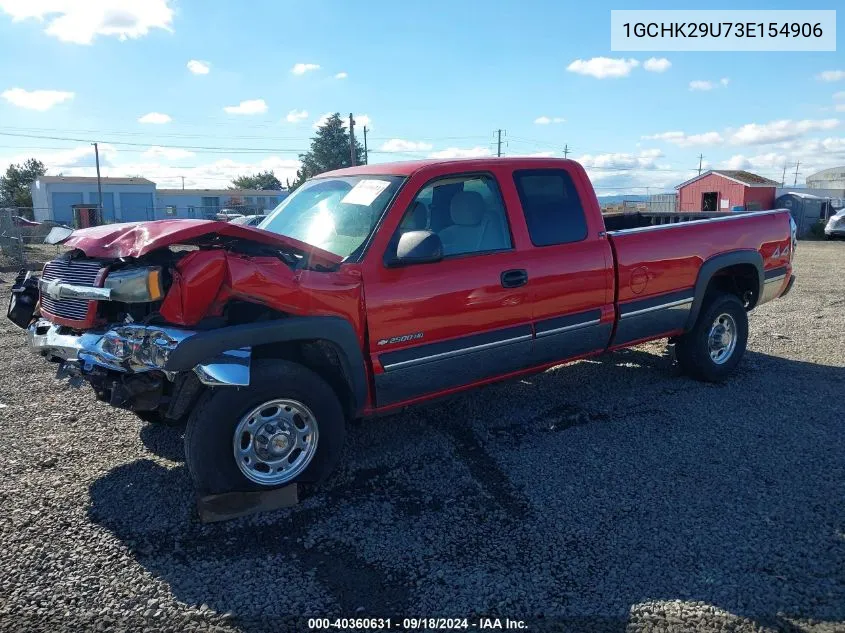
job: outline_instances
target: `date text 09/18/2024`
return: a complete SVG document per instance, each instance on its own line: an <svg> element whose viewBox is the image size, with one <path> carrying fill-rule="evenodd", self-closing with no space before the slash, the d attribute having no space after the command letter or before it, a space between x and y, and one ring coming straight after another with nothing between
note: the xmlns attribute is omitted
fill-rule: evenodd
<svg viewBox="0 0 845 633"><path fill-rule="evenodd" d="M475 619L464 618L408 617L402 619L365 617L363 618L309 618L308 623L308 629L316 631L323 630L394 630L405 631L428 630L528 630L528 625L524 620L507 618L491 617L482 617Z"/></svg>

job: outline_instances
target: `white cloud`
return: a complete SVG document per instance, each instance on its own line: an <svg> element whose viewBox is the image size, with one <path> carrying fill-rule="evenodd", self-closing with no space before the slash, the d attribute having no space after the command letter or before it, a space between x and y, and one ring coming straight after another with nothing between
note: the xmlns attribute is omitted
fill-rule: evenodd
<svg viewBox="0 0 845 633"><path fill-rule="evenodd" d="M307 118L309 113L305 110L299 110L293 109L286 115L286 120L291 123L297 123Z"/></svg>
<svg viewBox="0 0 845 633"><path fill-rule="evenodd" d="M300 160L273 155L262 158L238 160L222 159L200 164L195 163L197 157L192 158L192 165L187 167L176 163L170 163L165 155L150 159L146 151L132 152L124 150L117 152L110 144L100 144L99 148L101 168L103 177L141 176L156 182L159 188L181 188L184 175L186 188L200 188L225 189L231 184L231 180L240 175L270 170L284 183L288 179L294 179ZM44 162L51 174L61 173L67 176L96 176L93 146L85 145L60 151L30 150L25 154L9 156L0 163L13 162L19 163L33 156ZM168 151L174 148L160 148Z"/></svg>
<svg viewBox="0 0 845 633"><path fill-rule="evenodd" d="M747 156L740 154L733 156L729 159L720 163L720 168L739 170L747 170L768 171L769 173L782 167L790 161L786 155L775 152L768 153L754 156Z"/></svg>
<svg viewBox="0 0 845 633"><path fill-rule="evenodd" d="M730 139L733 144L764 144L790 140L798 138L808 132L833 129L839 125L839 119L826 119L822 120L802 120L798 121L786 120L780 120L762 124L752 123L744 125L732 134Z"/></svg>
<svg viewBox="0 0 845 633"><path fill-rule="evenodd" d="M96 35L117 37L122 40L139 38L148 34L151 29L172 30L173 9L169 0L0 0L0 10L10 15L14 21L33 19L46 24L45 33L62 41L77 44L91 44Z"/></svg>
<svg viewBox="0 0 845 633"><path fill-rule="evenodd" d="M74 98L74 93L72 92L49 90L40 90L28 91L21 88L12 88L3 92L2 96L5 100L14 105L22 108L40 111L46 111L56 105Z"/></svg>
<svg viewBox="0 0 845 633"><path fill-rule="evenodd" d="M845 91L841 91L834 94L833 97L834 100L845 100Z"/></svg>
<svg viewBox="0 0 845 633"><path fill-rule="evenodd" d="M390 152L406 152L427 151L432 149L431 143L410 141L397 138L392 138L381 145L381 151Z"/></svg>
<svg viewBox="0 0 845 633"><path fill-rule="evenodd" d="M596 57L588 60L576 59L567 67L567 71L600 79L609 78L618 78L628 76L632 70L638 66L639 62L635 59L614 58L602 57Z"/></svg>
<svg viewBox="0 0 845 633"><path fill-rule="evenodd" d="M152 146L149 149L142 153L142 157L149 159L161 158L167 160L178 160L195 156L195 153L191 151L179 148L173 148L158 146Z"/></svg>
<svg viewBox="0 0 845 633"><path fill-rule="evenodd" d="M518 152L512 152L507 155L512 156L538 157L551 157L555 156L555 151L545 151L529 153L522 154L524 153Z"/></svg>
<svg viewBox="0 0 845 633"><path fill-rule="evenodd" d="M698 80L694 80L689 83L689 90L694 91L709 91L715 87L712 81Z"/></svg>
<svg viewBox="0 0 845 633"><path fill-rule="evenodd" d="M665 58L658 58L652 57L645 61L643 66L646 71L659 73L663 73L671 67L671 62Z"/></svg>
<svg viewBox="0 0 845 633"><path fill-rule="evenodd" d="M249 115L260 114L266 112L268 108L266 102L262 99L255 99L242 101L236 106L227 106L223 108L226 113L240 115Z"/></svg>
<svg viewBox="0 0 845 633"><path fill-rule="evenodd" d="M720 167L735 169L747 169L776 180L783 178L783 170L786 165L786 180L789 185L794 181L796 162L800 160L800 173L810 174L845 160L845 137L829 137L822 139L800 139L780 142L772 145L772 150L755 155L736 154L721 163Z"/></svg>
<svg viewBox="0 0 845 633"><path fill-rule="evenodd" d="M335 113L325 113L318 118L313 124L313 129L317 129L325 125L326 121Z"/></svg>
<svg viewBox="0 0 845 633"><path fill-rule="evenodd" d="M822 72L816 76L817 79L828 82L832 82L839 81L845 79L845 70L830 70Z"/></svg>
<svg viewBox="0 0 845 633"><path fill-rule="evenodd" d="M142 116L138 120L139 123L148 124L165 124L171 122L172 118L168 115L163 113L155 112L151 112Z"/></svg>
<svg viewBox="0 0 845 633"><path fill-rule="evenodd" d="M845 103L840 103L842 104L838 104L835 106L835 110L838 112L845 112Z"/></svg>
<svg viewBox="0 0 845 633"><path fill-rule="evenodd" d="M76 168L89 168L94 172L96 163L93 145L86 144L62 150L40 150L36 149L28 150L26 154L11 157L5 162L13 163L20 163L31 157L35 157L42 161L48 168L48 173L55 173L60 172L69 175L66 170ZM98 146L101 167L110 167L118 154L111 144L103 143Z"/></svg>
<svg viewBox="0 0 845 633"><path fill-rule="evenodd" d="M714 131L698 134L689 135L681 131L669 131L652 135L641 136L642 140L658 140L674 144L680 147L685 147L715 145L721 144L724 140L721 134Z"/></svg>
<svg viewBox="0 0 845 633"><path fill-rule="evenodd" d="M186 65L189 71L194 74L199 75L204 75L209 74L210 70L210 63L205 61L191 59Z"/></svg>
<svg viewBox="0 0 845 633"><path fill-rule="evenodd" d="M555 117L541 116L534 120L535 124L543 125L547 125L553 123L557 124L565 122L566 119L562 117Z"/></svg>
<svg viewBox="0 0 845 633"><path fill-rule="evenodd" d="M297 63L292 67L291 72L297 75L302 75L308 72L318 70L320 67L320 65L311 63Z"/></svg>
<svg viewBox="0 0 845 633"><path fill-rule="evenodd" d="M483 157L492 155L490 148L478 146L471 148L449 148L431 153L428 157L441 159L456 158L464 158Z"/></svg>
<svg viewBox="0 0 845 633"><path fill-rule="evenodd" d="M720 79L720 82L723 87L727 87L728 86L730 82L730 78L726 77L724 77Z"/></svg>
<svg viewBox="0 0 845 633"><path fill-rule="evenodd" d="M372 125L372 120L367 114L355 114L353 117L355 121L356 135L361 133L360 131L364 126L368 126L368 132ZM313 124L314 129L317 129L323 126L326 122L334 113L329 112L320 116ZM341 115L343 127L348 129L348 115Z"/></svg>
<svg viewBox="0 0 845 633"><path fill-rule="evenodd" d="M348 78L348 73L346 72L340 72L334 75L335 80L336 79L344 79Z"/></svg>
<svg viewBox="0 0 845 633"><path fill-rule="evenodd" d="M642 150L639 154L623 153L610 153L594 155L586 154L576 159L579 162L586 168L637 169L653 169L657 168L657 160L663 156L662 150L657 149Z"/></svg>
<svg viewBox="0 0 845 633"><path fill-rule="evenodd" d="M364 126L368 127L368 132L372 125L372 121L370 117L366 114L355 114L353 117L355 122L356 130L358 130ZM348 127L348 118L344 122L345 127Z"/></svg>

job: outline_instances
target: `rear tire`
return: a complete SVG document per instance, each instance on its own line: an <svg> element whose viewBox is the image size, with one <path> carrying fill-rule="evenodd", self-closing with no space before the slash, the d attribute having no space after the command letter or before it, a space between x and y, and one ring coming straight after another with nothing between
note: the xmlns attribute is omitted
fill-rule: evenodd
<svg viewBox="0 0 845 633"><path fill-rule="evenodd" d="M675 347L676 358L682 370L695 379L707 382L720 382L725 380L734 370L742 358L746 349L748 336L748 323L746 310L737 296L726 294L714 296L705 303L694 326L691 331L678 338Z"/></svg>
<svg viewBox="0 0 845 633"><path fill-rule="evenodd" d="M245 388L223 387L212 390L203 395L188 420L185 436L186 465L197 489L203 493L217 493L273 489L293 483L315 483L327 477L339 460L345 439L345 423L343 410L335 392L318 374L289 360L254 360L251 370L251 385Z"/></svg>

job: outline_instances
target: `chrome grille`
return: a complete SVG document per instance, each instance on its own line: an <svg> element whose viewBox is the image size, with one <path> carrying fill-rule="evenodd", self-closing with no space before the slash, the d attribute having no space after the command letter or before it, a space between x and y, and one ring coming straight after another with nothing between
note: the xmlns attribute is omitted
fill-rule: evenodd
<svg viewBox="0 0 845 633"><path fill-rule="evenodd" d="M87 286L95 286L97 278L103 267L100 262L88 260L53 260L46 264L42 272L42 279L47 281L58 280L74 285ZM44 310L53 315L64 318L82 321L87 318L90 301L83 299L64 299L56 300L42 294L41 303Z"/></svg>

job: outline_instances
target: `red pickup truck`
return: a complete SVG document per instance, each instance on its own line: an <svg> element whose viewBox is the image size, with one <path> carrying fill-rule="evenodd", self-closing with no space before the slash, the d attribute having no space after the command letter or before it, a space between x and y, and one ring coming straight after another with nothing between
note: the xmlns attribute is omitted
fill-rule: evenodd
<svg viewBox="0 0 845 633"><path fill-rule="evenodd" d="M748 333L747 311L788 292L793 282L794 225L787 211L755 212L667 225L627 227L624 217L607 228L584 168L569 159L502 158L367 165L326 173L307 181L255 228L212 221L175 220L107 225L76 231L64 243L70 251L45 266L39 279L22 273L13 288L8 317L27 330L30 347L62 365L60 372L91 384L98 398L160 423L186 420L186 463L198 489L211 492L268 488L323 478L339 460L347 421L652 339L670 338L681 366L693 377L713 382L726 378L744 355Z"/></svg>

